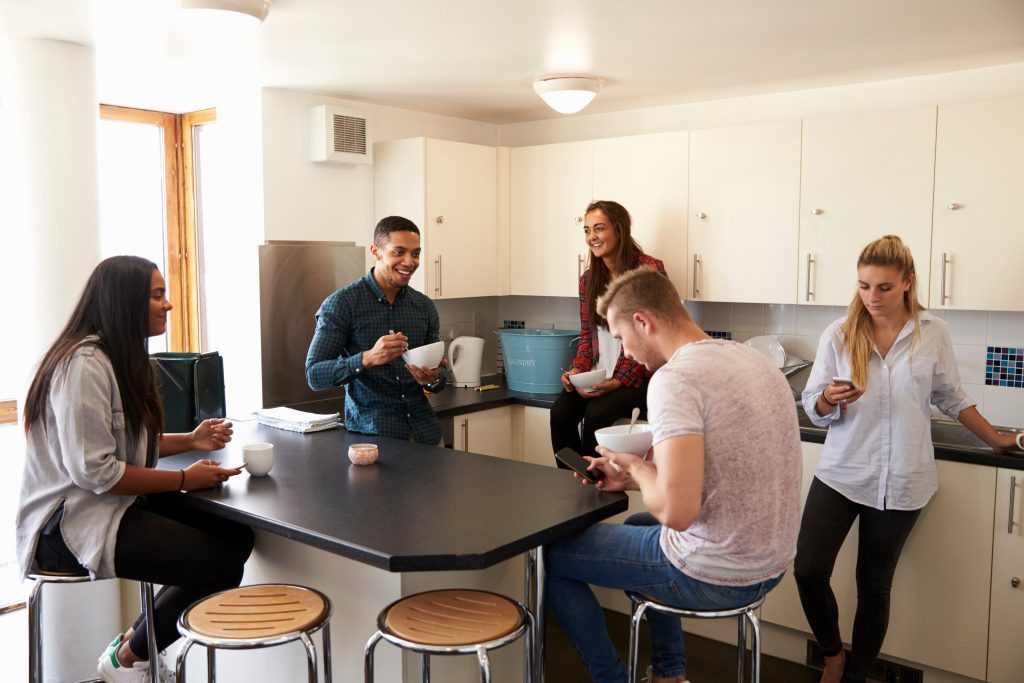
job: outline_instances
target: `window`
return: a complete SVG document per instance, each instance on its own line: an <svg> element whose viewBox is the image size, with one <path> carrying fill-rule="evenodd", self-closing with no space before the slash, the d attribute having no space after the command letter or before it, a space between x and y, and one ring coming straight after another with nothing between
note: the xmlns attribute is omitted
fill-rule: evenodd
<svg viewBox="0 0 1024 683"><path fill-rule="evenodd" d="M200 349L199 241L196 197L202 195L198 190L197 133L216 119L213 109L181 115L105 105L101 105L98 142L101 257L119 254L134 254L150 259L160 267L168 285L168 294L174 307L170 314L167 331L163 338L150 340L150 351L196 351Z"/></svg>

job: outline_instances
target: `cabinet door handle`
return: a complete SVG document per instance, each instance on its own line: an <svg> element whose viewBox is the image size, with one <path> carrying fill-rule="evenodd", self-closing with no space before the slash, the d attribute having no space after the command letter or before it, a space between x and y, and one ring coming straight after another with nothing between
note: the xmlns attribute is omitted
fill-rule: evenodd
<svg viewBox="0 0 1024 683"><path fill-rule="evenodd" d="M576 223L582 223L584 219L584 217L582 216L576 216L574 219Z"/></svg>
<svg viewBox="0 0 1024 683"><path fill-rule="evenodd" d="M1014 516L1016 480L1016 476L1011 476L1010 481L1010 491L1008 511L1008 518L1007 533L1012 535L1014 524Z"/></svg>
<svg viewBox="0 0 1024 683"><path fill-rule="evenodd" d="M440 215L435 218L435 222L438 224L442 224L444 223L444 219L443 215Z"/></svg>
<svg viewBox="0 0 1024 683"><path fill-rule="evenodd" d="M947 267L951 262L946 251L942 253L941 272L940 306L945 305L946 301L952 299L947 292Z"/></svg>
<svg viewBox="0 0 1024 683"><path fill-rule="evenodd" d="M442 256L439 254L434 261L436 272L435 292L435 296L441 296L442 292Z"/></svg>
<svg viewBox="0 0 1024 683"><path fill-rule="evenodd" d="M578 274L577 278L578 280L582 277L583 267L583 256L580 254L578 254Z"/></svg>
<svg viewBox="0 0 1024 683"><path fill-rule="evenodd" d="M469 451L469 430L468 417L462 421L461 427L463 435L463 450L467 452Z"/></svg>
<svg viewBox="0 0 1024 683"><path fill-rule="evenodd" d="M824 213L824 210L819 208L815 208L811 210L812 215L820 215Z"/></svg>
<svg viewBox="0 0 1024 683"><path fill-rule="evenodd" d="M704 211L699 211L696 213L696 217L701 220L702 220L706 219L707 215Z"/></svg>
<svg viewBox="0 0 1024 683"><path fill-rule="evenodd" d="M694 265L693 266L693 288L694 298L700 298L701 294L700 286L702 277L702 260L699 254L694 253L693 258Z"/></svg>
<svg viewBox="0 0 1024 683"><path fill-rule="evenodd" d="M947 204L947 209L954 211L958 210L963 207L962 206L961 204L955 202Z"/></svg>
<svg viewBox="0 0 1024 683"><path fill-rule="evenodd" d="M812 253L808 252L807 257L806 272L805 299L806 302L810 302L815 298L815 294L812 290L812 269L815 264L816 266L816 260Z"/></svg>

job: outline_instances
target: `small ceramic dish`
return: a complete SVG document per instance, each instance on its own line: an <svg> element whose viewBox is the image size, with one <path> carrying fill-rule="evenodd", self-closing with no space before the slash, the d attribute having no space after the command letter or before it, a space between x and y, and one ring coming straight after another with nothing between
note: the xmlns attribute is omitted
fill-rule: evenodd
<svg viewBox="0 0 1024 683"><path fill-rule="evenodd" d="M349 447L348 452L349 460L356 465L367 465L374 464L378 459L379 452L376 444L363 443L361 444L354 444Z"/></svg>

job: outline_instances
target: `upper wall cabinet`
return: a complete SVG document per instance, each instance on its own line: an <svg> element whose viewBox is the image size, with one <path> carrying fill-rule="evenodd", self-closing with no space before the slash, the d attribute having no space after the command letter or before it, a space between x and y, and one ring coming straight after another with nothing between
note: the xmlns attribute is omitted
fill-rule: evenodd
<svg viewBox="0 0 1024 683"><path fill-rule="evenodd" d="M688 136L686 131L594 140L593 199L613 200L623 205L631 214L633 235L646 253L662 260L681 297L685 296L687 277L686 247L687 215Z"/></svg>
<svg viewBox="0 0 1024 683"><path fill-rule="evenodd" d="M593 142L577 142L515 148L511 149L510 195L510 294L569 297L578 295L578 279L584 267L586 252L583 230L583 213L592 196Z"/></svg>
<svg viewBox="0 0 1024 683"><path fill-rule="evenodd" d="M436 299L499 295L497 200L497 149L492 147L424 138L413 138L380 143L374 145L375 221L386 215L400 215L409 218L421 229L423 250L420 267L411 286Z"/></svg>
<svg viewBox="0 0 1024 683"><path fill-rule="evenodd" d="M932 260L933 284L931 288L930 307L1024 311L1024 270L1020 266L1020 256L1024 249L1024 96L1005 100L944 105L938 108Z"/></svg>
<svg viewBox="0 0 1024 683"><path fill-rule="evenodd" d="M929 281L927 263L930 254L932 190L934 163L935 107L835 117L804 119L803 129L800 216L799 304L847 305L856 291L856 261L866 243L887 234L897 234L909 246L917 262L919 292L922 300L927 297Z"/></svg>
<svg viewBox="0 0 1024 683"><path fill-rule="evenodd" d="M690 148L688 259L690 273L687 282L687 298L708 301L775 303L794 303L797 272L797 249L800 166L800 121L690 131Z"/></svg>

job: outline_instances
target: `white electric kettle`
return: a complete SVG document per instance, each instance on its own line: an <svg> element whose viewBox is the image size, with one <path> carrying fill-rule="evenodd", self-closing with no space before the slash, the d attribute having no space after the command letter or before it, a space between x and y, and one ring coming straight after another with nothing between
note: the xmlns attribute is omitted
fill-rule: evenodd
<svg viewBox="0 0 1024 683"><path fill-rule="evenodd" d="M454 339L449 345L448 354L449 367L454 376L453 387L479 387L481 383L481 371L482 357L485 340L478 337L461 336Z"/></svg>

